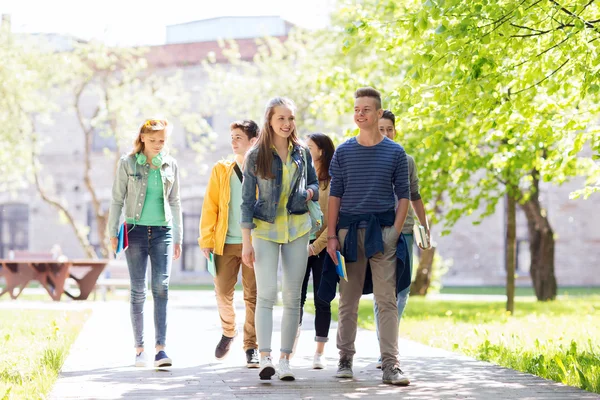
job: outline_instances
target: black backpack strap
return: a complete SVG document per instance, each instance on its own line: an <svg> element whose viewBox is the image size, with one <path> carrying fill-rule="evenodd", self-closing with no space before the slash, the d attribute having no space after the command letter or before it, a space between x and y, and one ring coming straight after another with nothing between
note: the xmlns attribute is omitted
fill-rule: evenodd
<svg viewBox="0 0 600 400"><path fill-rule="evenodd" d="M241 183L242 181L243 183L243 176L241 171L237 163L235 163L234 167L234 171L235 171Z"/></svg>

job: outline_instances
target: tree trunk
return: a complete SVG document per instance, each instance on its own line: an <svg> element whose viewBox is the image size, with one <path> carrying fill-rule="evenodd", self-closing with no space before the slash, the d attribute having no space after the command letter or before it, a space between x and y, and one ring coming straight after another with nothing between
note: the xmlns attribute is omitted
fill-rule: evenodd
<svg viewBox="0 0 600 400"><path fill-rule="evenodd" d="M506 310L514 315L515 278L516 262L516 202L515 198L507 194L506 231L505 265L506 271L506 295L507 297Z"/></svg>
<svg viewBox="0 0 600 400"><path fill-rule="evenodd" d="M530 254L531 258L530 265L530 274L537 299L541 301L555 300L557 293L557 284L555 274L554 254L555 250L555 245L554 234L546 214L539 201L539 176L534 172L533 177L534 177L531 197L521 206L527 218L529 234Z"/></svg>
<svg viewBox="0 0 600 400"><path fill-rule="evenodd" d="M412 284L410 290L410 295L426 296L427 292L430 287L433 269L433 262L436 248L432 245L429 249L421 250L419 265L416 274L415 280Z"/></svg>

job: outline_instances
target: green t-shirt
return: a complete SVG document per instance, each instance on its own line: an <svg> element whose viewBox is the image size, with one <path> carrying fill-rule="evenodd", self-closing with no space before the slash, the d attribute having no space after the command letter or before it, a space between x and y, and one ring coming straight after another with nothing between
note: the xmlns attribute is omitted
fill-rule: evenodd
<svg viewBox="0 0 600 400"><path fill-rule="evenodd" d="M150 168L148 179L148 183L146 187L145 200L140 219L134 224L148 226L165 226L169 225L165 218L163 184L160 169L154 169ZM133 224L134 220L128 220L127 224Z"/></svg>
<svg viewBox="0 0 600 400"><path fill-rule="evenodd" d="M242 244L242 233L240 224L241 220L242 187L242 185L237 175L233 169L230 179L230 197L228 215L228 227L225 240L225 244Z"/></svg>

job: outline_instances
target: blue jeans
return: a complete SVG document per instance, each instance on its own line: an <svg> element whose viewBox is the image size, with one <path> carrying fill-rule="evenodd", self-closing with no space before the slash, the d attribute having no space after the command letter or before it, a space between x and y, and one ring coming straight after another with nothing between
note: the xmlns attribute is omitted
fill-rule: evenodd
<svg viewBox="0 0 600 400"><path fill-rule="evenodd" d="M400 323L401 318L407 303L410 290L410 286L399 293L397 295L398 319L398 323ZM414 234L404 234L405 239L407 244L409 256L409 262L412 267L413 254L414 240ZM376 327L377 336L379 341L379 333L378 314L379 312L376 301L373 302L374 308L374 316Z"/></svg>
<svg viewBox="0 0 600 400"><path fill-rule="evenodd" d="M257 293L257 299L255 315L255 325L259 348L259 352L272 352L271 343L273 327L273 307L277 299L277 288L279 256L281 251L283 279L282 295L283 305L283 314L281 326L281 352L291 354L298 327L300 316L300 307L302 286L305 275L308 256L308 234L307 234L289 243L282 244L258 238L252 238L255 254L255 270Z"/></svg>
<svg viewBox="0 0 600 400"><path fill-rule="evenodd" d="M168 288L172 263L173 247L172 228L168 227L136 225L128 234L129 246L125 252L131 281L131 294L130 298L131 310L131 319L134 333L135 347L144 347L144 305L146 298L146 274L148 259L150 257L151 269L151 284L154 303L154 320L156 345L165 346L167 323Z"/></svg>

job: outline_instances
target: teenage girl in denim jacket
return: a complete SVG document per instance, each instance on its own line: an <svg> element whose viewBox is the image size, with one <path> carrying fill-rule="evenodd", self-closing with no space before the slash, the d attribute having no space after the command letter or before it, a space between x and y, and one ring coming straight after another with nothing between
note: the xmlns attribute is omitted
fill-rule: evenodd
<svg viewBox="0 0 600 400"><path fill-rule="evenodd" d="M172 361L165 352L165 348L168 289L172 260L180 257L182 238L182 218L179 191L179 177L177 164L174 158L166 154L164 147L171 128L165 119L152 119L146 121L141 125L134 143L134 151L120 159L112 191L112 201L110 209L108 226L112 247L116 252L120 218L124 205L128 232L129 246L125 251L131 282L131 318L133 327L136 353L135 366L146 367L146 356L144 350L143 327L143 310L146 297L146 273L148 257L150 257L152 272L152 292L154 301L155 351L154 367L166 367L172 365Z"/></svg>
<svg viewBox="0 0 600 400"><path fill-rule="evenodd" d="M309 151L298 140L294 116L295 106L291 100L277 97L269 101L265 111L264 124L257 143L247 154L243 174L241 220L243 244L242 255L244 264L255 268L257 295L255 321L260 357L259 379L270 379L276 372L270 355L273 324L273 306L277 298L277 273L280 253L283 273L283 314L281 332L281 353L278 370L280 380L295 380L289 365L289 358L292 351L300 316L300 296L308 255L308 245L311 223L307 202L318 199L318 182Z"/></svg>

